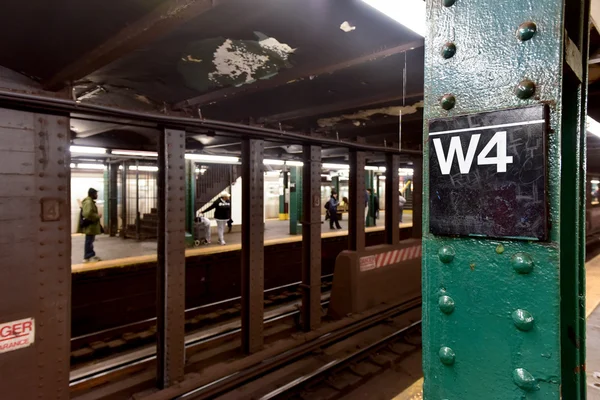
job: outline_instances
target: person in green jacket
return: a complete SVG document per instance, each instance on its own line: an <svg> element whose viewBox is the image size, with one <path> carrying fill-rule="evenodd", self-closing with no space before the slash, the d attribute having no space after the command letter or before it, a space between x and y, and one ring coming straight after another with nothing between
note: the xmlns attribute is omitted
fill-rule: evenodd
<svg viewBox="0 0 600 400"><path fill-rule="evenodd" d="M81 208L78 232L85 234L84 257L83 263L102 261L96 254L94 250L94 243L96 235L100 235L102 232L102 227L100 223L102 216L98 211L95 200L98 198L98 191L91 187L88 191L88 196L83 200Z"/></svg>

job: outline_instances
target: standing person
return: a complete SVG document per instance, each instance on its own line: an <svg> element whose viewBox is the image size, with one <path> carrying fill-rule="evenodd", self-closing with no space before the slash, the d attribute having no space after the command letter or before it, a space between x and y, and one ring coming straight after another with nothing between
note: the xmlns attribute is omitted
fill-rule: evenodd
<svg viewBox="0 0 600 400"><path fill-rule="evenodd" d="M374 225L376 225L376 221L379 217L379 210L380 212L379 204L379 200L377 194L373 192L373 188L368 191L373 195L373 211Z"/></svg>
<svg viewBox="0 0 600 400"><path fill-rule="evenodd" d="M226 192L222 192L219 199L218 199L209 207L201 213L205 213L215 209L215 219L217 223L219 243L222 245L225 245L224 236L225 227L227 223L231 218L231 212L230 195Z"/></svg>
<svg viewBox="0 0 600 400"><path fill-rule="evenodd" d="M403 196L401 192L399 195L399 217L400 223L402 223L403 215L403 208L407 201L406 200Z"/></svg>
<svg viewBox="0 0 600 400"><path fill-rule="evenodd" d="M325 208L327 209L327 213L329 217L330 225L330 229L342 229L339 223L337 213L337 209L339 205L339 201L337 199L337 193L333 192L328 202L326 203ZM333 227L335 223L335 228Z"/></svg>
<svg viewBox="0 0 600 400"><path fill-rule="evenodd" d="M96 235L101 235L103 229L100 223L102 216L98 211L95 200L98 198L98 191L91 187L88 191L88 196L81 203L80 215L77 233L81 233L85 234L84 254L84 263L101 261L94 251L94 243Z"/></svg>
<svg viewBox="0 0 600 400"><path fill-rule="evenodd" d="M365 193L365 221L368 221L369 211L369 205L370 195L369 190L366 190Z"/></svg>

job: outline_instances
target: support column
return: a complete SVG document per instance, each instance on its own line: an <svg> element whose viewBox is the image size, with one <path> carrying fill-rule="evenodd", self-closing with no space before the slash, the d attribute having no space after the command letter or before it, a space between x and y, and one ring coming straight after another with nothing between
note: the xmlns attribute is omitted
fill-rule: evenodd
<svg viewBox="0 0 600 400"><path fill-rule="evenodd" d="M374 216L374 199L373 192L369 195L368 202L369 206L368 208L368 212L365 219L366 223L366 227L371 227L375 225ZM364 173L365 177L365 189L373 189L373 179L374 173L370 169Z"/></svg>
<svg viewBox="0 0 600 400"><path fill-rule="evenodd" d="M136 160L135 165L135 182L136 186L135 191L136 196L135 199L136 204L135 205L135 222L136 240L140 240L141 236L140 234L141 230L140 211L139 205L140 201L139 192L140 187L139 172L139 162L140 161Z"/></svg>
<svg viewBox="0 0 600 400"><path fill-rule="evenodd" d="M242 283L241 289L242 317L242 342L243 352L252 353L261 349L263 344L264 290L264 180L263 166L264 142L260 140L253 140L245 139L242 143Z"/></svg>
<svg viewBox="0 0 600 400"><path fill-rule="evenodd" d="M290 191L289 195L290 199L289 204L289 218L290 234L295 235L299 233L298 224L301 218L300 211L302 205L301 188L302 181L300 176L301 172L301 167L291 165L289 175Z"/></svg>
<svg viewBox="0 0 600 400"><path fill-rule="evenodd" d="M122 223L120 235L122 238L126 238L126 232L128 223L127 222L127 195L128 189L127 184L128 186L127 177L127 162L124 161L121 166L122 166L121 173L121 219Z"/></svg>
<svg viewBox="0 0 600 400"><path fill-rule="evenodd" d="M185 315L185 165L184 157L185 151L185 131L166 129L160 132L158 166L158 206L159 222L157 280L158 287L157 310L157 384L159 388L169 387L183 379L184 375L185 352L184 345L185 333L184 329Z"/></svg>
<svg viewBox="0 0 600 400"><path fill-rule="evenodd" d="M321 195L320 191L321 173L321 148L317 146L303 146L304 165L303 170L303 193L302 251L302 322L304 331L309 331L318 327L321 322L321 306L320 302L321 294Z"/></svg>
<svg viewBox="0 0 600 400"><path fill-rule="evenodd" d="M397 244L399 241L399 175L399 155L386 154L386 187L385 194L386 198L385 202L386 206L385 213L385 224L386 244Z"/></svg>
<svg viewBox="0 0 600 400"><path fill-rule="evenodd" d="M421 238L422 234L423 197L423 161L421 157L413 161L413 177L412 206L412 238Z"/></svg>
<svg viewBox="0 0 600 400"><path fill-rule="evenodd" d="M350 172L349 173L349 213L348 224L349 250L356 250L360 251L365 249L365 194L366 190L365 185L365 156L364 152L350 150L349 155Z"/></svg>
<svg viewBox="0 0 600 400"><path fill-rule="evenodd" d="M69 118L0 109L0 242L0 323L11 323L25 336L11 339L4 336L2 345L13 345L0 355L0 386L3 399L69 399L70 341L71 232L70 221Z"/></svg>
<svg viewBox="0 0 600 400"><path fill-rule="evenodd" d="M186 160L186 231L193 235L196 207L195 203L196 191L195 182L196 184L196 172L195 174L196 165L193 160Z"/></svg>
<svg viewBox="0 0 600 400"><path fill-rule="evenodd" d="M111 237L117 236L118 228L118 170L118 164L111 162L109 165L109 172L108 176L109 182L109 191L108 189L109 197L109 209L108 232Z"/></svg>

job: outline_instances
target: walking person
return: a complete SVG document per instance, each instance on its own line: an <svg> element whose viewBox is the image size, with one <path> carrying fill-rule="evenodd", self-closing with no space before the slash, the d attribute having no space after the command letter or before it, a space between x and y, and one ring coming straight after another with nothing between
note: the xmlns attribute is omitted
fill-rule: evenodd
<svg viewBox="0 0 600 400"><path fill-rule="evenodd" d="M403 208L407 201L406 200L403 196L401 192L399 195L399 217L400 223L402 223L403 217Z"/></svg>
<svg viewBox="0 0 600 400"><path fill-rule="evenodd" d="M328 202L326 203L325 208L326 208L330 223L330 229L335 230L333 229L342 229L339 223L337 213L337 209L339 205L339 201L337 199L337 193L333 192ZM335 224L335 228L334 227Z"/></svg>
<svg viewBox="0 0 600 400"><path fill-rule="evenodd" d="M222 192L217 200L209 207L200 213L205 213L210 211L214 209L216 214L214 214L218 229L218 237L220 245L225 245L224 234L226 225L231 218L231 210L230 195L226 192Z"/></svg>
<svg viewBox="0 0 600 400"><path fill-rule="evenodd" d="M96 236L103 233L103 229L100 223L102 216L98 211L96 204L98 193L93 187L88 190L88 196L81 203L79 223L77 232L85 234L84 255L84 263L101 261L94 251L94 243Z"/></svg>

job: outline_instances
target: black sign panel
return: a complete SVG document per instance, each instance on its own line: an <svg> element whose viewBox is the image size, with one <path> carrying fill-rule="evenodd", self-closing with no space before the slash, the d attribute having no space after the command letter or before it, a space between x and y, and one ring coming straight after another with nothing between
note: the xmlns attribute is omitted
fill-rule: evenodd
<svg viewBox="0 0 600 400"><path fill-rule="evenodd" d="M546 155L546 135L548 124L548 111L544 105L471 115L429 121L430 232L436 235L453 235L546 240L547 236Z"/></svg>

